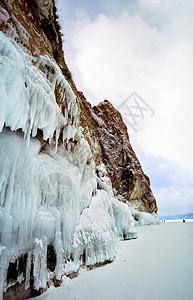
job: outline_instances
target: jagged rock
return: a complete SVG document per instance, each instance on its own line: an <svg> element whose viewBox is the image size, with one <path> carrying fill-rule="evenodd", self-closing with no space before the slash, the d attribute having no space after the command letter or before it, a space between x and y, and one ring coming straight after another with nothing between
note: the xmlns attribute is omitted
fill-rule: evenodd
<svg viewBox="0 0 193 300"><path fill-rule="evenodd" d="M80 124L84 129L84 135L88 142L93 153L96 165L102 162L105 164L108 174L111 180L115 195L118 199L131 205L139 210L152 213L153 212L157 213L157 204L150 187L150 180L144 173L140 164L130 143L126 125L123 121L121 114L116 110L110 102L106 100L93 108L91 106L86 100L83 94L79 92L80 106L81 110L80 119Z"/></svg>
<svg viewBox="0 0 193 300"><path fill-rule="evenodd" d="M110 177L114 191L117 197L122 199L123 201L132 203L139 210L152 213L153 212L157 212L157 207L155 199L150 188L150 180L144 173L140 164L130 143L126 125L123 121L121 114L115 109L109 101L105 100L105 101L94 107L93 110L96 115L101 121L98 123L97 130L99 141L102 151L102 158L105 165L106 165L107 171Z"/></svg>

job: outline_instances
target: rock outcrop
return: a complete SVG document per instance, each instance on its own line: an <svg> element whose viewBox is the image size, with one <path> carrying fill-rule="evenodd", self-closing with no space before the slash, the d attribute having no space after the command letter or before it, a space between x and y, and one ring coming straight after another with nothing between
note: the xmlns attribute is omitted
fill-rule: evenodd
<svg viewBox="0 0 193 300"><path fill-rule="evenodd" d="M99 141L102 151L102 157L104 164L105 164L113 186L116 197L125 202L132 205L139 210L152 213L153 212L157 212L157 207L155 199L150 188L150 180L144 173L132 147L130 143L126 125L123 121L121 114L106 100L93 108L95 114L101 121L98 123L97 130Z"/></svg>
<svg viewBox="0 0 193 300"><path fill-rule="evenodd" d="M126 125L123 121L121 114L114 108L110 102L106 100L100 103L96 106L92 108L90 104L86 100L83 94L79 93L81 111L80 118L80 125L84 127L84 134L89 143L95 159L96 167L102 161L105 165L109 176L111 180L115 196L121 201L141 211L152 213L157 213L157 204L150 187L150 180L144 173L140 164L130 143Z"/></svg>

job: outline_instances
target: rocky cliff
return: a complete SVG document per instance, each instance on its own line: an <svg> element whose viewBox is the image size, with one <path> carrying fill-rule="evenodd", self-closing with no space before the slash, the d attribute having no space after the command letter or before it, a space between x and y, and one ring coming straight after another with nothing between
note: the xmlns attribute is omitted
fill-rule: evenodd
<svg viewBox="0 0 193 300"><path fill-rule="evenodd" d="M84 129L84 134L90 145L95 160L96 166L102 161L106 167L108 175L111 179L114 195L121 201L141 211L152 213L157 213L157 204L150 187L150 180L144 173L140 164L130 143L126 125L123 121L121 114L114 108L110 102L106 100L100 103L96 106L92 108L90 104L86 100L83 94L79 92L80 106L81 110L80 117L80 124Z"/></svg>
<svg viewBox="0 0 193 300"><path fill-rule="evenodd" d="M140 164L131 146L126 127L119 112L106 100L95 107L91 106L82 93L77 90L65 61L62 46L62 40L54 0L0 0L0 145L0 252L1 271L0 286L0 293L5 292L4 299L22 299L39 293L53 282L57 286L61 281L61 276L76 273L81 265L91 266L113 260L118 236L135 237L134 221L131 212L138 221L138 215L128 208L132 206L140 211L151 213L157 213L156 202L151 192L149 179L143 172Z"/></svg>

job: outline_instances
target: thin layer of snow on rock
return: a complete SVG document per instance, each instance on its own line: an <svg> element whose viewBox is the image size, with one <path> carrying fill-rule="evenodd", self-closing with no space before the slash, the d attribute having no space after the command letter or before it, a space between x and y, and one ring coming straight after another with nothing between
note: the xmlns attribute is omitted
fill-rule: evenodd
<svg viewBox="0 0 193 300"><path fill-rule="evenodd" d="M18 38L18 33L17 35L16 29L11 22L10 16L8 12L0 5L0 24L1 28L4 28L4 32L9 36L14 39Z"/></svg>

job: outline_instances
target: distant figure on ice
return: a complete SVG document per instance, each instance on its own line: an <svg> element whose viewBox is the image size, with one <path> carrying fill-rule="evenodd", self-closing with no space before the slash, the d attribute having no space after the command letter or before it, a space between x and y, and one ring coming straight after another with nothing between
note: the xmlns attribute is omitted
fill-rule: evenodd
<svg viewBox="0 0 193 300"><path fill-rule="evenodd" d="M185 223L185 219L183 219L183 223Z"/></svg>

